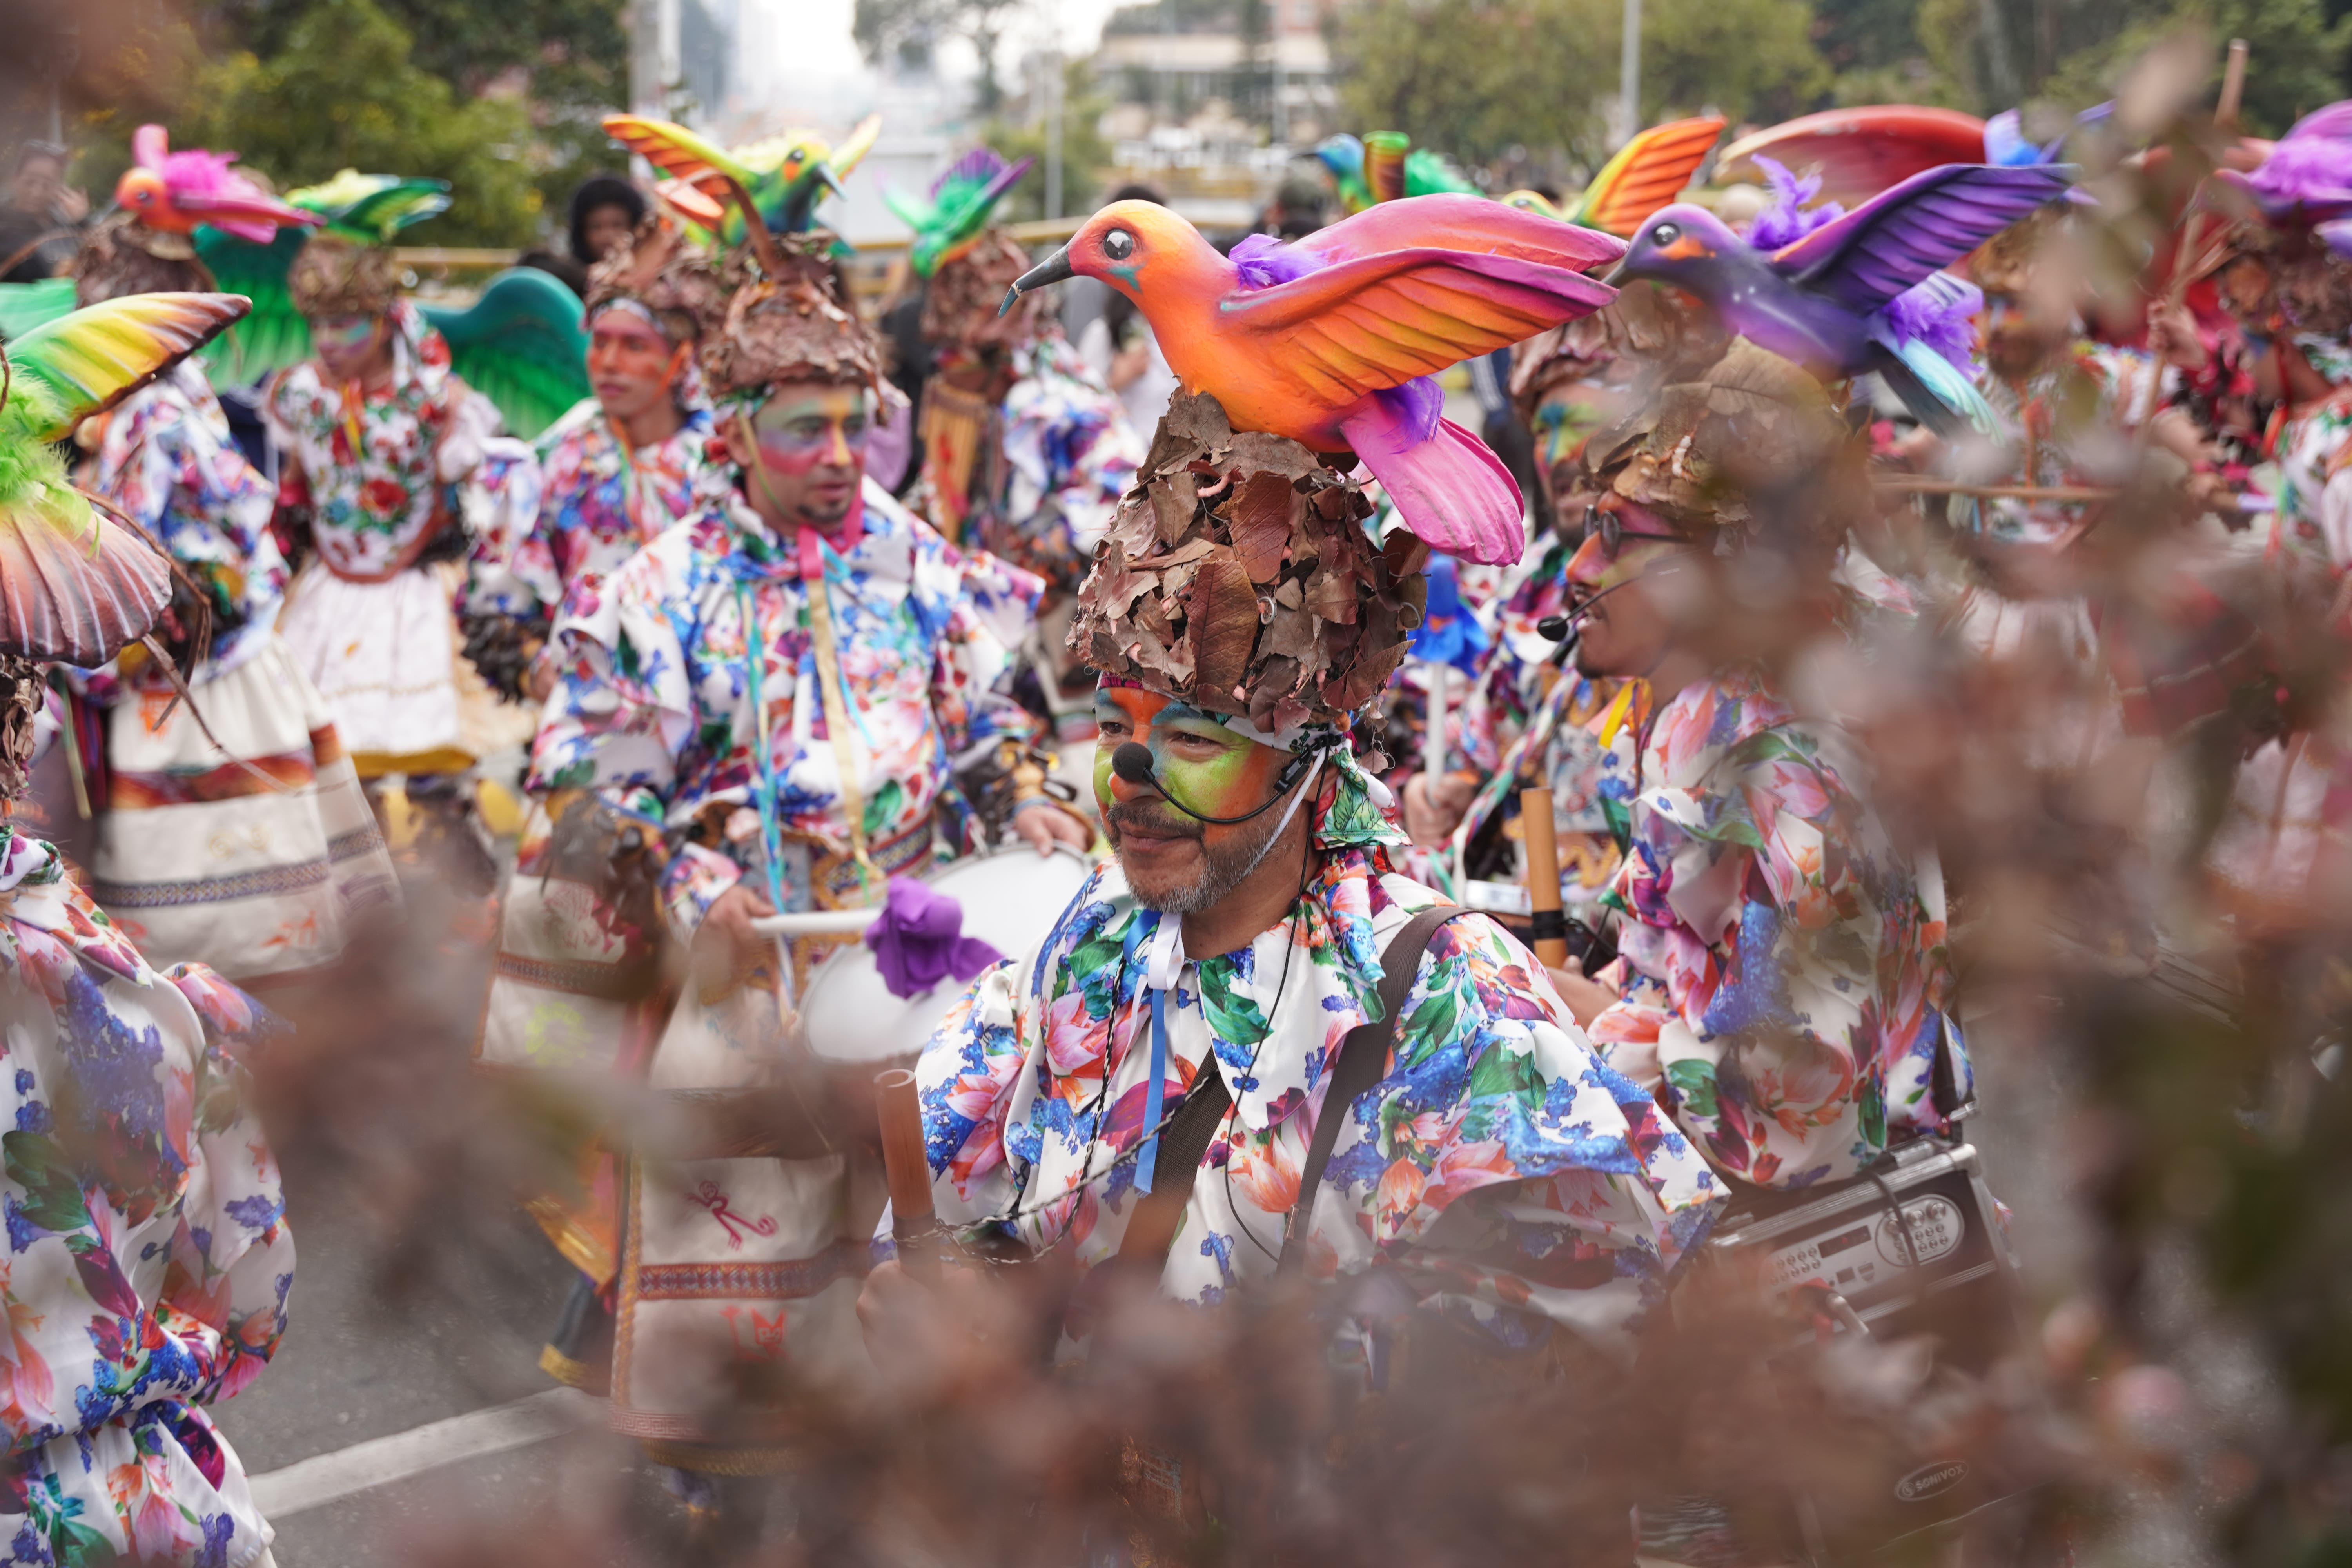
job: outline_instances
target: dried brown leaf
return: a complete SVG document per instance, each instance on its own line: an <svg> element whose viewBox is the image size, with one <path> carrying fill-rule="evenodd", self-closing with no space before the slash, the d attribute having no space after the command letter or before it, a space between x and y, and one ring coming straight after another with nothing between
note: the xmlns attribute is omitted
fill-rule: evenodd
<svg viewBox="0 0 2352 1568"><path fill-rule="evenodd" d="M1199 673L1200 696L1205 700L1235 700L1255 644L1259 628L1257 598L1247 571L1230 551L1221 550L1201 563L1188 598L1187 635Z"/></svg>
<svg viewBox="0 0 2352 1568"><path fill-rule="evenodd" d="M1172 546L1191 529L1196 511L1195 479L1188 469L1182 469L1150 481L1148 491L1155 513L1157 541L1162 547Z"/></svg>
<svg viewBox="0 0 2352 1568"><path fill-rule="evenodd" d="M1234 547L1255 583L1269 583L1278 575L1289 545L1293 513L1300 500L1289 479L1276 472L1252 473L1237 486L1230 511L1230 532Z"/></svg>
<svg viewBox="0 0 2352 1568"><path fill-rule="evenodd" d="M1233 435L1229 459L1244 473L1260 472L1279 474L1290 480L1301 479L1322 470L1320 462L1309 449L1296 441L1262 432L1247 431Z"/></svg>
<svg viewBox="0 0 2352 1568"><path fill-rule="evenodd" d="M1228 447L1234 437L1228 418L1219 401L1208 394L1188 395L1180 394L1172 399L1162 427L1213 451Z"/></svg>

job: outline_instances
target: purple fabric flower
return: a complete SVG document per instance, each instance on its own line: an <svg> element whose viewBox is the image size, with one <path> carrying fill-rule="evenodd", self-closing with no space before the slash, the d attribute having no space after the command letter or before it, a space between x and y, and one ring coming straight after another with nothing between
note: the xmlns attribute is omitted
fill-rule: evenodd
<svg viewBox="0 0 2352 1568"><path fill-rule="evenodd" d="M1940 274L1898 296L1885 308L1885 321L1899 342L1921 342L1965 373L1974 374L1974 331L1971 319L1982 309L1982 293L1976 286L1947 274Z"/></svg>
<svg viewBox="0 0 2352 1568"><path fill-rule="evenodd" d="M877 966L891 994L905 999L929 990L951 973L958 981L968 981L1004 956L984 941L961 936L962 911L959 900L910 879L894 876L887 881L882 914L866 931L865 940L875 953Z"/></svg>
<svg viewBox="0 0 2352 1568"><path fill-rule="evenodd" d="M1806 208L1820 194L1823 178L1818 174L1801 179L1777 160L1759 154L1753 159L1764 174L1774 195L1773 202L1758 215L1748 238L1759 250L1775 250L1802 238L1844 215L1845 209L1833 200Z"/></svg>
<svg viewBox="0 0 2352 1568"><path fill-rule="evenodd" d="M1238 272L1240 284L1246 289L1264 289L1297 280L1322 268L1326 262L1270 236L1255 234L1245 237L1234 246L1229 257Z"/></svg>

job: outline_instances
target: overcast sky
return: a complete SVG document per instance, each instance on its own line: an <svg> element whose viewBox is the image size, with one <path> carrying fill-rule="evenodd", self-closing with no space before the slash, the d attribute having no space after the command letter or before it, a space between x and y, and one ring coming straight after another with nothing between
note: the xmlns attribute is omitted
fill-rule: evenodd
<svg viewBox="0 0 2352 1568"><path fill-rule="evenodd" d="M864 71L851 29L854 0L742 0L745 48L739 67L747 89L752 96L793 98L811 93L824 97ZM1008 39L1007 64L1025 47L1045 44L1058 21L1064 47L1076 54L1092 51L1103 20L1120 0L1032 0L1029 17L1014 26ZM952 55L944 63L952 70L959 63Z"/></svg>

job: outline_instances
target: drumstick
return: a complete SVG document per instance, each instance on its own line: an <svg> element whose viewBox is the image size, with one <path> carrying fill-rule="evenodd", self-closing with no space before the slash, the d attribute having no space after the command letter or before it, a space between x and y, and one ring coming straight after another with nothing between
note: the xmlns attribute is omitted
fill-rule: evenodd
<svg viewBox="0 0 2352 1568"><path fill-rule="evenodd" d="M1551 791L1546 786L1529 786L1520 792L1520 817L1524 837L1524 854L1530 908L1531 946L1538 959L1554 969L1567 965L1566 921L1560 903L1559 863Z"/></svg>
<svg viewBox="0 0 2352 1568"><path fill-rule="evenodd" d="M937 1272L938 1260L930 1237L937 1227L915 1074L908 1068L891 1068L877 1074L874 1081L881 1145L893 1217L892 1230L901 1265L912 1275L927 1277Z"/></svg>

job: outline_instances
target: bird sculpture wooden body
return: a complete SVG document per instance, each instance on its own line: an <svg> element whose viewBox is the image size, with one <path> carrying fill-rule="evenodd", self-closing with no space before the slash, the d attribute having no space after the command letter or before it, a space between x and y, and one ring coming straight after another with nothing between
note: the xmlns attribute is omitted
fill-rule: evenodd
<svg viewBox="0 0 2352 1568"><path fill-rule="evenodd" d="M1967 339L1958 329L1979 298L1973 286L1939 271L2032 210L2066 194L2074 171L2061 166L2007 167L1958 163L1922 173L1776 250L1758 250L1702 206L1678 203L1651 216L1613 276L1648 279L1677 287L1713 308L1727 329L1832 381L1876 370L1921 420L1941 434L1955 434L1967 423L1990 430L1991 412L1967 375Z"/></svg>
<svg viewBox="0 0 2352 1568"><path fill-rule="evenodd" d="M741 244L748 231L740 207L729 201L730 184L740 189L771 234L800 234L814 226L815 209L826 194L844 195L842 183L875 145L882 123L878 115L868 116L836 147L814 129L795 129L724 152L680 125L636 115L614 113L601 122L608 133L674 178L662 187L662 196L685 216L719 235L729 245Z"/></svg>
<svg viewBox="0 0 2352 1568"><path fill-rule="evenodd" d="M247 313L248 301L232 295L172 293L127 296L79 310L28 330L0 351L0 655L93 667L148 631L171 597L169 562L140 534L70 483L55 447L83 419L114 405Z"/></svg>
<svg viewBox="0 0 2352 1568"><path fill-rule="evenodd" d="M927 197L917 198L886 187L885 201L915 233L908 262L919 278L931 278L941 264L969 250L988 225L996 205L1029 170L1034 161L1026 156L1010 164L992 149L982 147L971 151L935 180Z"/></svg>
<svg viewBox="0 0 2352 1568"><path fill-rule="evenodd" d="M1521 497L1506 467L1476 437L1443 418L1435 373L1601 308L1614 292L1582 271L1619 258L1623 243L1596 231L1554 222L1479 196L1433 195L1384 203L1288 245L1254 235L1223 257L1184 219L1157 204L1127 200L1102 209L1060 250L1020 279L1006 298L1077 275L1096 277L1125 294L1142 310L1168 363L1188 391L1215 395L1236 429L1271 432L1327 453L1352 450L1380 480L1408 529L1433 546L1488 564L1516 561L1525 545Z"/></svg>
<svg viewBox="0 0 2352 1568"><path fill-rule="evenodd" d="M316 226L325 219L272 197L231 167L236 156L194 149L171 152L164 126L150 124L138 127L132 138L133 165L120 177L115 193L116 204L150 228L185 236L202 223L254 244L268 245L281 226Z"/></svg>

